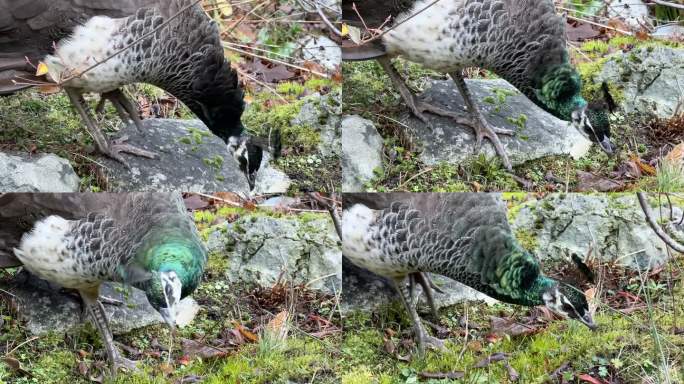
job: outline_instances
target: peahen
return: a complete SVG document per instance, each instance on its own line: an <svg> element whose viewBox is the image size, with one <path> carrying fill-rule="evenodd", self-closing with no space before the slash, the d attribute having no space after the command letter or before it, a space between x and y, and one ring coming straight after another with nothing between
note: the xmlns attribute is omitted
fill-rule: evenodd
<svg viewBox="0 0 684 384"><path fill-rule="evenodd" d="M615 146L611 143L608 114L603 103L589 105L581 95L581 80L579 74L571 65L566 47L564 19L556 15L552 0L394 0L390 1L364 0L343 0L343 20L360 29L382 27L385 32L380 38L360 46L343 50L343 60L377 59L413 114L428 124L424 111L451 118L459 124L473 127L479 147L484 137L490 140L507 168L511 170L511 164L497 134L509 134L513 132L492 127L479 110L464 80L462 69L466 67L478 67L490 70L516 87L537 105L559 118L568 121L586 137L599 144L605 152L613 153ZM418 99L409 89L390 61L393 56L400 56L435 70L449 73L463 97L470 114L468 118Z"/></svg>
<svg viewBox="0 0 684 384"><path fill-rule="evenodd" d="M244 107L243 93L236 72L225 57L217 24L206 15L201 5L195 0L38 0L34 1L0 1L0 95L9 94L36 83L34 65L41 61L47 64L49 81L61 82L70 100L80 115L100 152L125 164L121 152L153 158L155 154L124 143L125 138L109 142L83 102L82 94L89 91L101 94L101 103L110 99L123 121L131 119L140 131L142 127L137 109L121 90L124 85L136 83L150 83L178 97L217 136L224 140L253 188L255 175L261 164L266 140L245 135L241 119ZM100 61L104 62L79 76L80 72ZM158 32L153 30L168 22ZM132 47L109 58L128 46Z"/></svg>
<svg viewBox="0 0 684 384"><path fill-rule="evenodd" d="M392 193L388 194L345 194L342 220L343 254L354 264L393 281L411 318L420 353L424 353L425 346L442 347L442 341L427 334L416 311L413 291L404 282L407 276L421 284L434 311L429 281L421 281L425 272L444 275L503 302L527 306L543 305L564 318L575 318L594 330L595 326L584 293L573 287L541 274L539 261L521 247L511 232L506 216L506 208L498 195L477 193L427 194Z"/></svg>
<svg viewBox="0 0 684 384"><path fill-rule="evenodd" d="M152 306L157 309L169 326L175 327L176 306L182 298L192 293L200 282L206 261L206 252L192 220L187 213L179 193L82 194L39 194L19 193L0 195L0 268L22 266L44 280L78 291L103 340L113 374L121 368L134 369L135 363L121 356L114 343L104 309L98 298L100 285L107 280L132 285L143 290Z"/></svg>

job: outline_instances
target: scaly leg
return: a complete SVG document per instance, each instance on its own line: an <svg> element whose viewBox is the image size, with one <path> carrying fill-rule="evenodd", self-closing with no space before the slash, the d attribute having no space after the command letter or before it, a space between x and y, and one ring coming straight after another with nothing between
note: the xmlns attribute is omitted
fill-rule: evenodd
<svg viewBox="0 0 684 384"><path fill-rule="evenodd" d="M93 292L80 291L87 308L103 340L111 369L111 374L115 377L120 369L131 371L138 370L134 361L124 358L114 344L113 336L111 331L109 325L103 305L98 300L97 291Z"/></svg>
<svg viewBox="0 0 684 384"><path fill-rule="evenodd" d="M101 94L102 98L110 100L115 107L122 121L126 122L128 119L132 120L136 127L138 132L139 133L144 136L144 132L142 124L142 121L139 116L139 112L128 97L123 92L120 88L113 91Z"/></svg>
<svg viewBox="0 0 684 384"><path fill-rule="evenodd" d="M463 124L473 128L475 132L477 141L477 145L478 151L481 146L483 138L488 138L495 148L496 152L502 160L504 165L509 171L512 170L512 166L504 148L497 134L512 134L515 132L508 130L502 130L491 126L486 120L477 106L473 101L471 94L460 71L455 71L449 74L457 86L460 92L463 97L469 111L471 118L468 122Z"/></svg>
<svg viewBox="0 0 684 384"><path fill-rule="evenodd" d="M122 140L116 141L110 143L100 129L92 117L86 109L85 104L80 94L77 90L70 88L64 88L71 102L78 112L86 125L87 130L93 138L98 149L101 153L118 161L125 165L128 165L121 155L121 153L128 153L142 157L155 158L157 154L126 144L122 144Z"/></svg>
<svg viewBox="0 0 684 384"><path fill-rule="evenodd" d="M439 288L435 286L426 274L421 272L417 272L412 275L417 283L421 285L422 289L426 296L427 301L431 311L432 316L435 321L439 319L438 311L437 311L436 307L433 293L433 289L442 293Z"/></svg>
<svg viewBox="0 0 684 384"><path fill-rule="evenodd" d="M415 308L410 301L410 293L403 279L397 279L393 280L395 288L397 289L402 300L404 306L408 312L414 327L414 333L417 340L418 350L420 356L425 356L425 348L428 347L440 350L444 350L444 342L437 338L428 335Z"/></svg>

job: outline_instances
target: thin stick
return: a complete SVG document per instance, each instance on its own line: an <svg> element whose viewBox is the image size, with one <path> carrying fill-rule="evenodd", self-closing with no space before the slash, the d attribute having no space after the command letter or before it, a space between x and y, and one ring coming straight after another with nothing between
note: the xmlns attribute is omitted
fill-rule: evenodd
<svg viewBox="0 0 684 384"><path fill-rule="evenodd" d="M236 52L248 55L254 57L273 62L281 64L287 66L314 74L326 78L330 77L326 74L293 64L288 63L283 61L259 55L252 53L233 47L226 43L222 42L223 47Z"/></svg>
<svg viewBox="0 0 684 384"><path fill-rule="evenodd" d="M246 77L260 85L261 85L266 88L278 97L282 101L287 104L291 103L281 95L273 88L266 83L261 81L250 75L238 68L236 68L237 72L241 75Z"/></svg>
<svg viewBox="0 0 684 384"><path fill-rule="evenodd" d="M237 207L242 207L242 205L238 203L233 202L217 197L212 195L196 192L194 193L197 195L207 198L223 202L230 205Z"/></svg>
<svg viewBox="0 0 684 384"><path fill-rule="evenodd" d="M684 246L678 243L667 234L657 223L653 215L653 213L648 203L646 196L644 192L637 192L638 199L646 218L649 225L654 231L658 237L670 247L676 251L684 254Z"/></svg>

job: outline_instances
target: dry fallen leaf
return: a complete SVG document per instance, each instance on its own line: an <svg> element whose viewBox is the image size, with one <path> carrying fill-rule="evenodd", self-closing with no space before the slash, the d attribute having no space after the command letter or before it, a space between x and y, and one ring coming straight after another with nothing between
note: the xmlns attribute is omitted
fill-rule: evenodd
<svg viewBox="0 0 684 384"><path fill-rule="evenodd" d="M188 357L191 360L196 357L199 357L203 359L225 356L227 353L226 351L220 348L214 347L189 339L181 339L183 355Z"/></svg>
<svg viewBox="0 0 684 384"><path fill-rule="evenodd" d="M528 335L536 333L539 329L535 326L526 324L523 324L512 319L495 317L496 316L490 316L490 324L492 332L501 335L508 335L513 336Z"/></svg>
<svg viewBox="0 0 684 384"><path fill-rule="evenodd" d="M257 342L258 340L258 336L252 332L250 331L240 324L236 322L234 322L235 327L240 333L243 337L251 342Z"/></svg>
<svg viewBox="0 0 684 384"><path fill-rule="evenodd" d="M48 66L43 62L39 62L39 63L36 69L36 72L35 76L42 76L48 73L49 71Z"/></svg>
<svg viewBox="0 0 684 384"><path fill-rule="evenodd" d="M288 321L289 319L289 312L285 310L277 314L273 319L269 321L265 328L265 332L269 335L269 338L273 340L284 341L287 337L289 329Z"/></svg>
<svg viewBox="0 0 684 384"><path fill-rule="evenodd" d="M349 26L345 23L343 23L341 29L341 35L342 37L346 36L350 33L349 28Z"/></svg>
<svg viewBox="0 0 684 384"><path fill-rule="evenodd" d="M458 371L452 371L450 372L421 372L418 374L421 378L428 379L438 379L436 380L445 379L449 379L453 380L456 379L460 379L464 377L464 372Z"/></svg>
<svg viewBox="0 0 684 384"><path fill-rule="evenodd" d="M594 384L604 384L606 383L601 380L597 379L593 377L588 374L583 374L579 376L578 379L582 381L587 382Z"/></svg>
<svg viewBox="0 0 684 384"><path fill-rule="evenodd" d="M359 28L352 26L348 26L349 31L348 32L350 38L356 45L361 44L362 41L361 36L361 31Z"/></svg>

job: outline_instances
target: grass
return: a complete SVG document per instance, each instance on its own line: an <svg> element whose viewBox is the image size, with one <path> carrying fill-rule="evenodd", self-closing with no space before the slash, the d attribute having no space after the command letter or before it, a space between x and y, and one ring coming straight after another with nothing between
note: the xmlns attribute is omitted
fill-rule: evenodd
<svg viewBox="0 0 684 384"><path fill-rule="evenodd" d="M662 289L652 293L651 302L647 309L624 314L611 309L605 304L599 309L596 319L600 329L594 333L577 321L553 321L533 334L525 336L493 336L487 325L491 316L519 319L527 313L528 309L502 304L490 305L473 303L442 308L439 312L439 324L450 329L446 352L429 351L423 359L410 354L411 348L402 347L402 343L412 340L410 324L404 311L397 303L368 312L352 312L344 318L345 328L355 330L346 334L342 342L342 384L369 383L445 383L453 381L420 379L421 373L446 373L460 370L465 376L457 383L513 383L504 363L493 363L484 368L473 367L481 360L495 353L507 353L510 365L520 376L517 382L528 383L558 382L562 376L569 382L579 382L578 377L583 374L617 383L677 383L684 379L683 350L684 336L675 334L675 328L683 325L672 308L684 308L684 285L680 279L670 282L673 286L672 296ZM460 319L467 311L469 322L485 327L471 330L467 340L463 329L458 326ZM387 352L386 346L389 341L399 348L395 356ZM650 280L644 284L663 286L669 282ZM566 366L556 379L551 377L555 371ZM410 356L410 361L400 360L397 356ZM636 291L642 291L643 284L637 284Z"/></svg>
<svg viewBox="0 0 684 384"><path fill-rule="evenodd" d="M167 353L153 345L170 346L171 342L170 332L165 326L157 325L135 330L127 334L115 337L117 341L144 352L138 364L142 372L120 376L116 381L101 376L106 365L103 347L98 333L89 325L66 335L52 333L35 338L27 333L6 295L0 295L0 384L61 384L67 382L75 384L92 383L91 377L112 384L149 384L177 382L183 378L202 377L204 383L276 383L299 382L336 383L339 376L337 361L340 335L334 333L328 336L314 337L305 322L311 314L331 319L339 328L339 319L335 316L336 298L299 288L290 290L287 285L261 289L251 287L229 285L226 281L225 272L233 255L229 245L224 250L210 254L202 283L192 295L202 308L190 326L180 329L175 339L171 366L166 364ZM215 222L219 220L250 220L258 216L300 220L305 223L327 218L327 214L307 212L292 214L264 209L253 210L222 206L218 209L195 211L194 218L203 238L216 231ZM238 325L255 331L259 338L256 342L246 342L227 349L227 355L217 357L183 356L180 338L198 340L207 345L225 336L225 332L237 329ZM274 315L283 310L290 310L289 332L287 338L280 340L261 329L273 319ZM8 355L19 362L26 373L17 372L2 360ZM14 271L0 270L0 280L11 278ZM232 233L222 233L226 237L233 237Z"/></svg>

